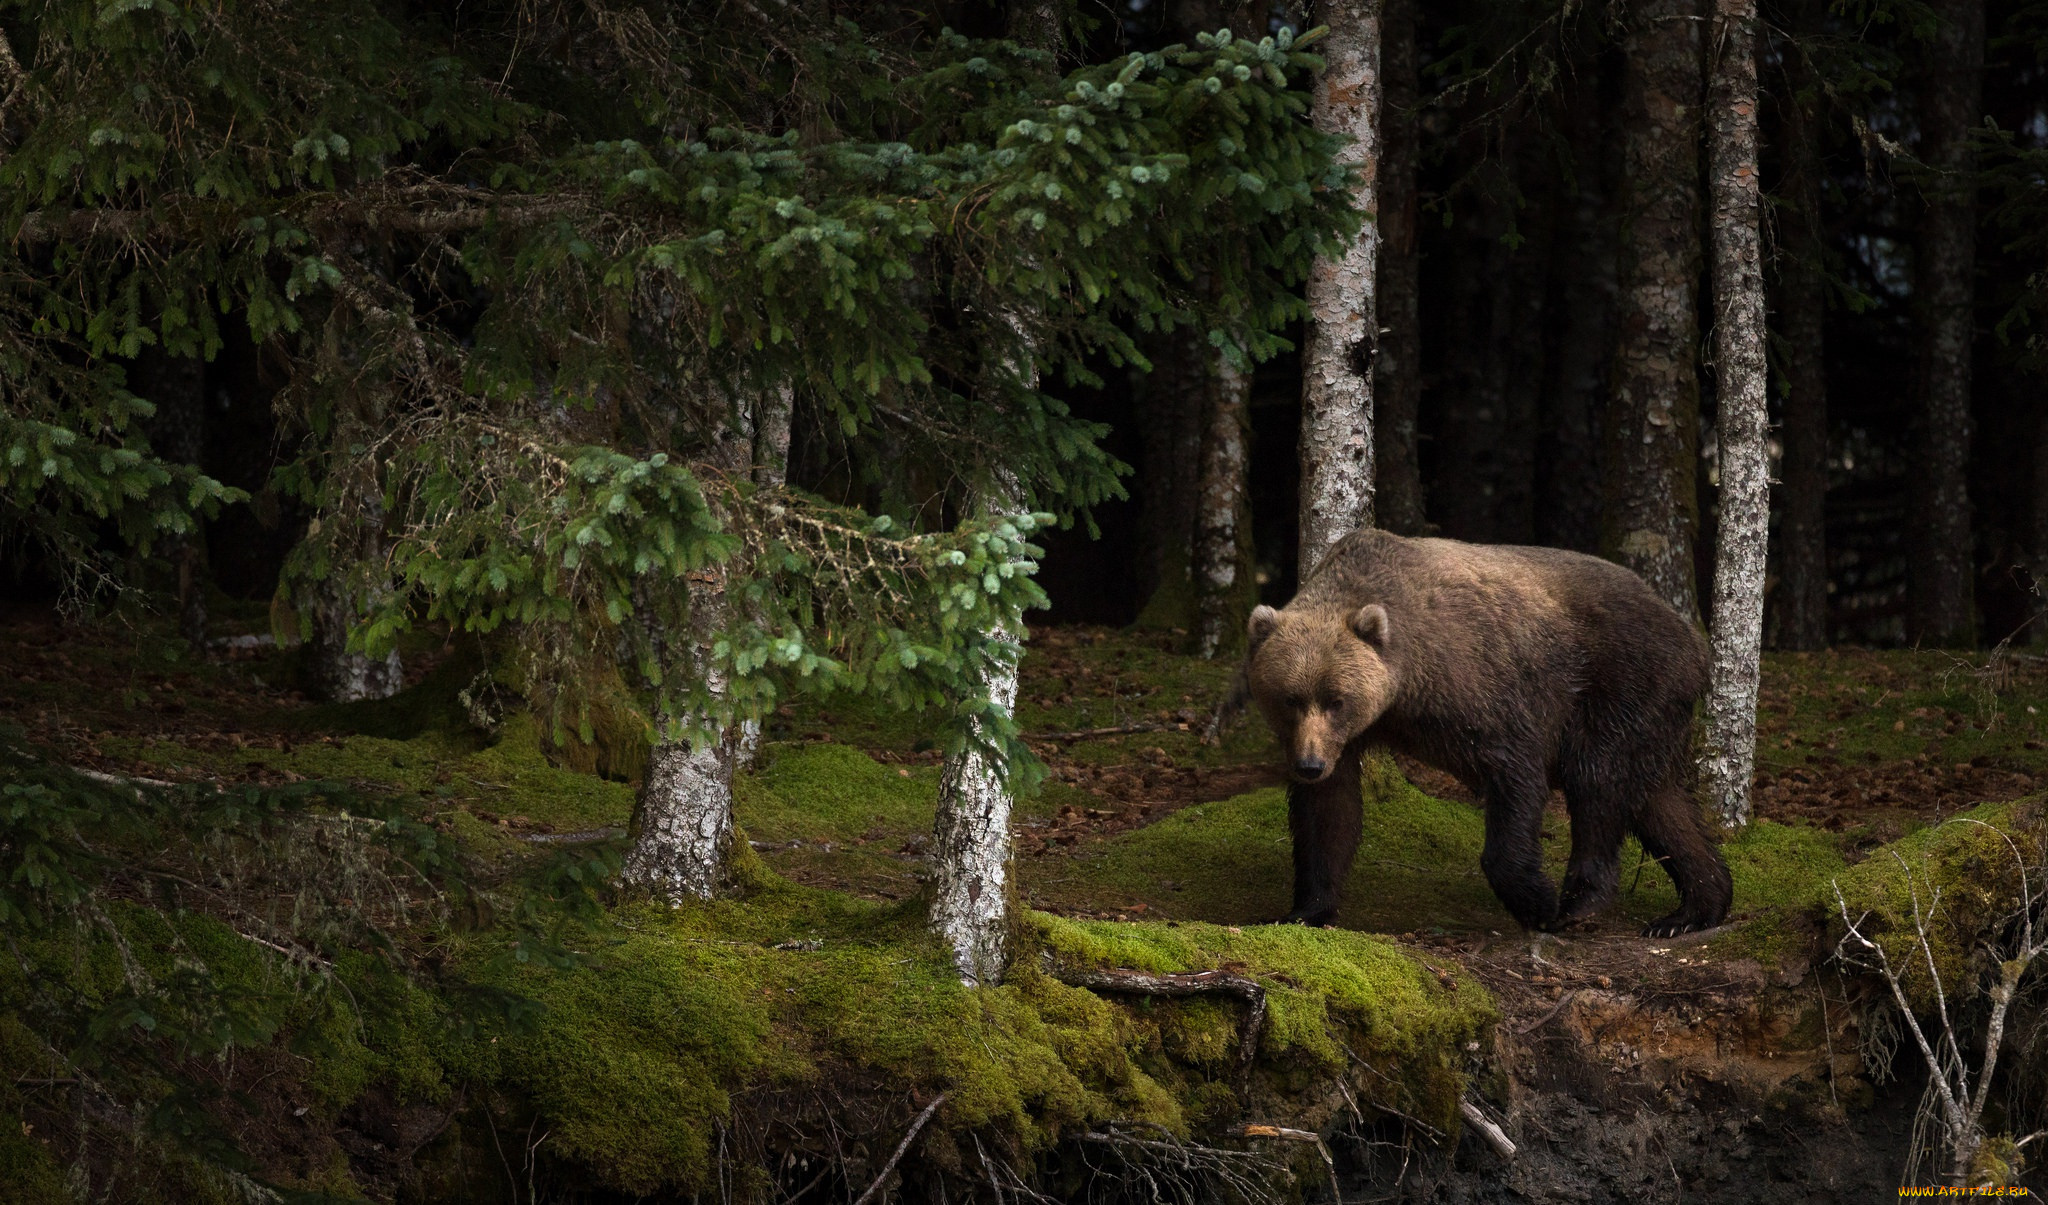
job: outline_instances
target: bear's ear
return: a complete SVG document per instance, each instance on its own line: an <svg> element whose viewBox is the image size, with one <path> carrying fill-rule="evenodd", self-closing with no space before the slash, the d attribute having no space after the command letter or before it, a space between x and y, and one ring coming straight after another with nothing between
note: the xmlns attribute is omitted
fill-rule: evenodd
<svg viewBox="0 0 2048 1205"><path fill-rule="evenodd" d="M1247 625L1247 632L1251 646L1255 648L1273 633L1277 629L1279 622L1279 614L1273 607L1266 605L1259 605L1251 612Z"/></svg>
<svg viewBox="0 0 2048 1205"><path fill-rule="evenodd" d="M1384 606L1375 603L1362 606L1351 616L1350 625L1355 634L1362 640L1374 647L1384 649L1387 643L1390 629L1389 616Z"/></svg>

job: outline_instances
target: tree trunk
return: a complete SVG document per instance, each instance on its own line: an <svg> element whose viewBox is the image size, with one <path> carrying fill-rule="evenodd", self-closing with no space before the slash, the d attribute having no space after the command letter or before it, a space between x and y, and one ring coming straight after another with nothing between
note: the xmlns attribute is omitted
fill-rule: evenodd
<svg viewBox="0 0 2048 1205"><path fill-rule="evenodd" d="M639 820L624 867L623 880L672 905L715 898L729 889L727 870L734 829L731 801L734 752L731 741L719 740L696 746L686 740L662 741L650 750L635 809Z"/></svg>
<svg viewBox="0 0 2048 1205"><path fill-rule="evenodd" d="M1716 0L1711 44L1716 52L1710 108L1710 191L1712 208L1719 457L1719 504L1711 636L1712 658L1702 779L1726 827L1748 823L1754 758L1769 509L1766 395L1766 322L1762 272L1758 144L1755 0Z"/></svg>
<svg viewBox="0 0 2048 1205"><path fill-rule="evenodd" d="M731 889L728 863L734 831L732 777L740 758L744 732L737 726L694 737L658 736L649 753L646 771L636 799L631 847L624 861L622 880L671 905L714 898ZM679 634L652 630L649 637L659 645L677 642L662 651L670 672L700 678L714 699L725 694L726 681L712 654L713 642L733 619L723 569L715 566L688 574L679 582L648 583L647 589L686 589L690 602L688 630ZM727 425L716 434L703 459L732 478L745 478L756 469L756 440L764 410L773 410L784 394L772 390L769 406L757 400L733 405ZM679 720L688 729L697 717L663 715L662 723Z"/></svg>
<svg viewBox="0 0 2048 1205"><path fill-rule="evenodd" d="M1145 350L1155 366L1134 387L1139 424L1141 501L1139 528L1148 559L1143 587L1146 601L1137 621L1140 627L1158 629L1193 629L1195 593L1191 577L1205 408L1201 403L1206 345L1198 345L1180 330L1148 339Z"/></svg>
<svg viewBox="0 0 2048 1205"><path fill-rule="evenodd" d="M1612 106L1603 95L1600 63L1588 62L1576 82L1566 116L1572 169L1559 200L1557 250L1552 259L1549 314L1556 349L1550 360L1538 434L1536 534L1540 543L1589 552L1599 549L1601 505L1601 416L1606 408L1614 334L1617 234L1612 198L1619 166L1613 149L1618 141Z"/></svg>
<svg viewBox="0 0 2048 1205"><path fill-rule="evenodd" d="M1306 339L1300 444L1302 469L1298 563L1301 580L1307 580L1331 546L1355 528L1372 522L1374 478L1372 375L1376 336L1375 277L1378 230L1371 217L1377 207L1379 75L1379 14L1376 0L1331 0L1319 14L1330 31L1320 48L1328 65L1313 89L1312 116L1318 128L1352 138L1339 157L1361 173L1354 201L1369 216L1357 239L1335 260L1317 259L1306 286L1309 319Z"/></svg>
<svg viewBox="0 0 2048 1205"><path fill-rule="evenodd" d="M377 659L349 649L348 636L362 616L390 585L381 575L384 562L383 514L374 494L355 517L330 516L327 521L358 525L344 534L328 576L314 584L306 600L311 626L309 646L315 690L326 702L345 703L389 698L403 688L402 661L396 647Z"/></svg>
<svg viewBox="0 0 2048 1205"><path fill-rule="evenodd" d="M403 688L402 660L395 647L379 659L347 648L348 635L364 609L354 583L337 573L317 584L310 601L312 628L310 645L316 689L329 702L344 703L389 698ZM365 557L365 565L376 565L376 559Z"/></svg>
<svg viewBox="0 0 2048 1205"><path fill-rule="evenodd" d="M1012 846L1010 825L1013 801L1009 788L983 752L971 743L964 752L948 756L942 773L930 863L931 925L951 947L962 982L970 986L998 984L1007 968ZM997 638L1011 646L1011 656L984 682L991 702L1006 711L1014 707L1017 690L1017 659L1022 656L1016 633L998 631ZM984 500L983 510L998 513L1016 509L1015 485L1001 482Z"/></svg>
<svg viewBox="0 0 2048 1205"><path fill-rule="evenodd" d="M1785 49L1785 93L1780 103L1788 210L1779 224L1780 308L1785 351L1783 369L1787 384L1782 431L1783 448L1780 495L1778 646L1793 650L1818 650L1828 644L1825 503L1827 484L1827 406L1824 349L1825 310L1819 133L1811 112L1818 91L1796 46ZM1801 33L1814 26L1803 22Z"/></svg>
<svg viewBox="0 0 2048 1205"><path fill-rule="evenodd" d="M156 453L167 461L200 467L205 454L206 402L203 362L195 357L171 356L156 346L145 350L136 363L138 393L148 398L157 408L150 424L150 441ZM204 520L194 517L194 530L166 539L163 547L176 575L179 633L196 654L205 648L208 623L206 588L208 581Z"/></svg>
<svg viewBox="0 0 2048 1205"><path fill-rule="evenodd" d="M1218 355L1209 384L1208 421L1201 452L1201 482L1195 548L1197 605L1194 651L1205 660L1233 653L1242 645L1244 623L1256 601L1256 582L1253 576L1249 500L1247 435L1251 375Z"/></svg>
<svg viewBox="0 0 2048 1205"><path fill-rule="evenodd" d="M1606 444L1602 553L1637 572L1687 619L1698 620L1693 552L1697 520L1697 290L1700 265L1699 115L1702 101L1701 38L1695 0L1639 0L1630 11L1624 103L1623 231L1619 265L1618 328Z"/></svg>
<svg viewBox="0 0 2048 1205"><path fill-rule="evenodd" d="M1973 592L1974 544L1966 476L1970 454L1976 193L1968 137L1978 118L1984 48L1984 0L1937 0L1937 33L1927 48L1926 84L1920 107L1920 158L1930 172L1914 269L1925 340L1921 355L1920 409L1923 428L1917 437L1907 617L1909 638L1933 645L1969 644L1976 638Z"/></svg>
<svg viewBox="0 0 2048 1205"><path fill-rule="evenodd" d="M786 382L772 386L754 398L751 419L752 455L751 476L756 486L765 489L780 489L786 484L792 429L794 388ZM737 767L750 767L758 755L762 734L762 721L748 717L740 722L735 742L734 758Z"/></svg>
<svg viewBox="0 0 2048 1205"><path fill-rule="evenodd" d="M1415 36L1416 0L1385 0L1382 13L1383 67L1382 133L1379 184L1378 316L1381 326L1373 389L1377 471L1375 506L1379 525L1398 534L1417 535L1426 529L1426 511L1419 461L1418 429L1421 401L1420 255L1418 198L1420 81Z"/></svg>
<svg viewBox="0 0 2048 1205"><path fill-rule="evenodd" d="M962 752L948 756L942 772L930 865L930 923L951 948L963 983L972 986L998 984L1007 968L1011 897L1011 816L1013 800L1006 782L980 749L971 741ZM1063 37L1061 5L1026 5L1009 29L1013 39L1049 50L1057 48ZM990 635L1009 649L984 683L990 701L1005 712L1013 709L1017 691L1017 662L1021 655L1021 633L1000 630ZM1006 471L984 487L975 509L996 513L1014 512L1022 502L1020 486ZM1036 384L1035 365L1010 365Z"/></svg>

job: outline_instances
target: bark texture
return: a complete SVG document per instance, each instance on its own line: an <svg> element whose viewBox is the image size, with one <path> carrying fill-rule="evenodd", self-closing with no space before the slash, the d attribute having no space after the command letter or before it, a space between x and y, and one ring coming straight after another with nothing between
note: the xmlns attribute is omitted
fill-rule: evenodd
<svg viewBox="0 0 2048 1205"><path fill-rule="evenodd" d="M623 880L672 905L714 898L729 889L728 862L733 837L732 784L735 750L729 735L697 745L686 740L660 741L650 751L636 806L636 829L633 843L624 863Z"/></svg>
<svg viewBox="0 0 2048 1205"><path fill-rule="evenodd" d="M364 504L362 514L351 520L330 519L355 524L344 538L356 564L363 567L363 577L353 577L337 572L314 584L306 601L312 623L309 643L315 690L329 702L351 702L388 698L403 688L402 661L395 647L379 659L348 649L348 635L374 599L374 593L389 588L374 575L384 559L382 508L373 503Z"/></svg>
<svg viewBox="0 0 2048 1205"><path fill-rule="evenodd" d="M320 583L311 602L312 634L310 643L317 689L325 700L340 703L389 698L403 688L402 659L395 648L379 659L347 648L348 634L362 610L352 585L337 577Z"/></svg>
<svg viewBox="0 0 2048 1205"><path fill-rule="evenodd" d="M1623 110L1622 234L1619 265L1618 326L1607 431L1601 552L1638 573L1685 617L1698 620L1693 548L1697 529L1697 292L1700 268L1700 112L1703 99L1700 21L1696 0L1639 0L1630 8Z"/></svg>
<svg viewBox="0 0 2048 1205"><path fill-rule="evenodd" d="M1195 545L1195 583L1198 598L1193 650L1206 660L1235 652L1241 646L1244 624L1257 595L1252 565L1247 436L1251 375L1218 355L1209 384L1208 420L1202 446L1200 490Z"/></svg>
<svg viewBox="0 0 2048 1205"><path fill-rule="evenodd" d="M952 949L962 981L969 985L993 985L1001 980L1008 963L1012 796L996 765L972 742L963 752L948 756L942 771L930 866L931 924ZM995 638L1008 646L1008 654L984 684L991 702L1006 712L1014 707L1017 690L1017 660L1022 654L1017 632L998 631ZM1019 491L1013 481L999 481L985 492L980 510L999 513L1017 509Z"/></svg>
<svg viewBox="0 0 2048 1205"><path fill-rule="evenodd" d="M1914 272L1924 334L1919 383L1921 431L1916 447L1907 618L1908 637L1926 644L1961 645L1975 641L1974 548L1967 480L1972 428L1971 398L1976 215L1969 132L1978 120L1984 50L1984 0L1939 0L1934 5L1938 31L1927 47L1925 87L1920 106L1920 158L1929 171Z"/></svg>
<svg viewBox="0 0 2048 1205"><path fill-rule="evenodd" d="M1821 217L1819 133L1811 111L1818 92L1797 49L1786 48L1785 94L1780 103L1787 206L1779 224L1779 305L1784 343L1783 374L1787 384L1782 425L1777 643L1785 649L1810 651L1824 648L1828 642L1825 514L1827 483L1827 405L1824 348L1825 306Z"/></svg>
<svg viewBox="0 0 2048 1205"><path fill-rule="evenodd" d="M624 861L622 881L672 905L713 898L730 890L729 857L734 831L732 777L745 737L737 725L706 736L657 739L649 754L646 772L636 799L631 847ZM714 698L724 695L725 679L711 652L716 636L733 618L723 570L715 566L688 574L682 581L650 583L648 589L687 589L690 620L686 632L652 631L649 637L658 643L674 642L663 657L677 672L699 677ZM734 404L727 424L715 434L702 459L730 476L744 478L753 470L762 405L758 400ZM694 718L667 715L664 722L680 719L687 727Z"/></svg>
<svg viewBox="0 0 2048 1205"><path fill-rule="evenodd" d="M1709 188L1711 197L1718 417L1719 515L1710 641L1712 657L1707 702L1707 734L1701 764L1703 782L1726 827L1748 823L1754 758L1769 515L1766 331L1761 239L1761 194L1759 184L1755 0L1716 0L1711 32L1715 66L1709 105Z"/></svg>
<svg viewBox="0 0 2048 1205"><path fill-rule="evenodd" d="M1353 139L1341 156L1361 173L1355 204L1369 215L1357 239L1336 260L1317 260L1307 281L1306 297L1310 312L1306 338L1300 444L1302 469L1298 559L1300 576L1305 581L1331 546L1353 529L1372 522L1375 479L1372 380L1376 336L1375 273L1379 234L1373 216L1377 207L1379 76L1379 8L1377 0L1335 0L1321 7L1318 18L1331 29L1320 48L1328 65L1313 90L1312 117L1318 127Z"/></svg>
<svg viewBox="0 0 2048 1205"><path fill-rule="evenodd" d="M794 390L788 383L780 383L765 390L754 399L749 422L752 445L751 476L756 486L766 489L778 489L786 484L793 418ZM750 766L758 755L762 732L761 721L749 718L740 721L735 743L735 759L738 766Z"/></svg>
<svg viewBox="0 0 2048 1205"><path fill-rule="evenodd" d="M1422 396L1418 187L1420 82L1415 36L1416 0L1385 0L1382 16L1383 82L1379 184L1378 314L1380 333L1374 368L1373 403L1376 470L1375 518L1381 526L1400 535L1422 535L1426 525L1424 489L1420 470L1418 432Z"/></svg>
<svg viewBox="0 0 2048 1205"><path fill-rule="evenodd" d="M1146 349L1154 369L1133 384L1139 423L1140 476L1147 486L1140 498L1139 532L1148 560L1143 588L1147 599L1138 619L1139 626L1153 629L1192 628L1194 613L1191 575L1205 409L1201 401L1205 368L1201 351L1182 331L1148 339Z"/></svg>

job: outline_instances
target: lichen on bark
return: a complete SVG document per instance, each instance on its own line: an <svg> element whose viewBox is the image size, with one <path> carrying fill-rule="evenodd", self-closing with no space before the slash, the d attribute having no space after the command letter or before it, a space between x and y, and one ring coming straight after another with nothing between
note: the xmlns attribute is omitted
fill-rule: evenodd
<svg viewBox="0 0 2048 1205"><path fill-rule="evenodd" d="M1300 452L1302 469L1299 535L1299 575L1306 580L1330 547L1356 527L1372 522L1375 475L1372 378L1376 338L1375 273L1379 234L1376 223L1380 81L1379 4L1374 0L1336 0L1318 13L1330 32L1320 45L1327 64L1314 89L1311 115L1318 128L1352 139L1338 159L1360 173L1354 201L1368 216L1356 239L1335 259L1317 257L1305 288L1309 317L1304 359Z"/></svg>
<svg viewBox="0 0 2048 1205"><path fill-rule="evenodd" d="M1766 397L1767 380L1758 147L1755 0L1716 0L1713 27L1714 69L1710 108L1710 173L1718 393L1719 512L1711 630L1712 663L1701 776L1725 826L1736 827L1749 822L1749 790L1754 767L1769 506Z"/></svg>
<svg viewBox="0 0 2048 1205"><path fill-rule="evenodd" d="M1700 268L1700 115L1703 89L1698 6L1693 0L1639 0L1628 13L1627 60L1623 107L1623 193L1617 340L1610 397L1601 552L1639 573L1664 599L1690 620L1698 617L1693 552L1697 523L1696 475L1698 406L1696 293Z"/></svg>

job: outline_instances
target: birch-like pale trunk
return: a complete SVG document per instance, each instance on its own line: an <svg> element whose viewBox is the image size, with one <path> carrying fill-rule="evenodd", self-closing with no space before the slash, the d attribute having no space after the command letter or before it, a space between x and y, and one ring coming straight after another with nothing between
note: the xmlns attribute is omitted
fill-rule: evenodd
<svg viewBox="0 0 2048 1205"><path fill-rule="evenodd" d="M930 863L931 925L951 946L962 982L971 986L998 984L1007 966L1010 894L1012 794L995 766L977 744L970 742L964 750L948 757L942 772ZM1006 650L984 682L990 701L1006 712L1014 707L1017 691L1018 633L1002 629L993 634ZM984 493L980 509L986 513L1003 513L1016 510L1018 490L1013 481L1001 481Z"/></svg>
<svg viewBox="0 0 2048 1205"><path fill-rule="evenodd" d="M1378 0L1335 0L1320 7L1319 18L1330 30L1320 48L1328 66L1315 83L1311 116L1317 128L1352 139L1338 157L1360 173L1354 203L1368 215L1357 239L1335 260L1317 258L1305 287L1309 316L1305 345L1300 443L1301 469L1298 572L1305 581L1333 545L1355 528L1372 523L1375 480L1372 379L1376 332L1377 193L1380 29Z"/></svg>
<svg viewBox="0 0 2048 1205"><path fill-rule="evenodd" d="M1637 0L1630 6L1623 111L1622 236L1617 304L1617 331L1607 429L1601 553L1635 571L1685 618L1698 621L1693 553L1697 527L1697 291L1700 267L1700 111L1704 101L1698 0Z"/></svg>
<svg viewBox="0 0 2048 1205"><path fill-rule="evenodd" d="M311 618L310 647L316 690L329 702L344 703L389 698L403 688L402 661L396 647L378 659L348 648L349 633L370 605L384 600L380 592L390 588L377 577L384 560L383 511L373 500L354 521L356 528L345 536L345 549L352 551L364 575L360 578L339 569L312 586L306 601Z"/></svg>
<svg viewBox="0 0 2048 1205"><path fill-rule="evenodd" d="M1778 226L1779 309L1784 349L1783 375L1787 384L1783 417L1776 641L1779 648L1810 651L1825 648L1828 638L1825 506L1827 487L1827 404L1825 361L1825 303L1820 184L1823 170L1814 108L1820 91L1797 47L1785 49L1785 93L1779 105L1786 177L1782 191L1789 202ZM1810 0L1795 10L1800 33L1817 29L1824 9L1819 0Z"/></svg>
<svg viewBox="0 0 2048 1205"><path fill-rule="evenodd" d="M1716 52L1709 103L1709 186L1711 202L1718 394L1719 512L1710 642L1712 653L1705 743L1701 763L1703 782L1726 827L1748 823L1754 760L1769 513L1766 395L1766 309L1763 289L1758 140L1755 0L1715 0L1711 44Z"/></svg>
<svg viewBox="0 0 2048 1205"><path fill-rule="evenodd" d="M710 734L678 737L658 736L650 752L634 813L631 847L624 861L622 881L672 905L714 898L730 889L729 859L734 833L732 775L739 760L742 735L739 726L729 726ZM712 565L664 587L689 591L689 622L685 632L649 631L671 672L699 677L714 700L725 695L726 681L710 652L717 633L729 625L732 617L723 568ZM735 477L751 472L761 402L735 406L730 421L704 456L708 463ZM687 728L696 717L680 717Z"/></svg>
<svg viewBox="0 0 2048 1205"><path fill-rule="evenodd" d="M752 480L761 489L779 489L786 484L793 415L794 391L789 383L779 383L754 397L749 424L752 442ZM762 720L747 718L739 722L734 751L736 767L750 767L757 757L762 739Z"/></svg>
<svg viewBox="0 0 2048 1205"><path fill-rule="evenodd" d="M351 587L337 575L319 584L311 601L312 619L311 651L319 693L330 702L343 703L389 698L403 688L402 660L396 648L377 659L347 648L348 635L362 609Z"/></svg>
<svg viewBox="0 0 2048 1205"><path fill-rule="evenodd" d="M1256 591L1250 577L1247 418L1251 376L1219 354L1207 388L1208 416L1202 447L1195 552L1197 607L1194 647L1198 656L1209 660L1234 650Z"/></svg>
<svg viewBox="0 0 2048 1205"><path fill-rule="evenodd" d="M1937 32L1927 45L1926 80L1919 108L1920 158L1930 171L1915 257L1915 291L1923 335L1919 389L1921 429L1914 445L1907 621L1909 638L1930 644L1966 645L1975 641L1974 545L1967 480L1971 446L1976 208L1970 133L1979 120L1985 29L1984 0L1943 0L1933 5Z"/></svg>
<svg viewBox="0 0 2048 1205"><path fill-rule="evenodd" d="M971 740L963 751L948 756L942 772L929 872L931 925L951 947L962 982L970 986L998 984L1008 966L1012 845L1010 824L1014 801L1007 784L977 743ZM1063 35L1060 5L1031 3L1015 11L1009 32L1015 40L1048 51L1058 51ZM1017 691L1017 663L1021 655L1021 633L1000 628L991 635L1003 649L983 684L993 705L1006 712L1014 708ZM1020 484L1005 471L981 489L975 508L983 513L1015 513L1023 499ZM1012 313L1006 318L1023 341L1022 318ZM1035 367L1021 365L1028 382L1036 384Z"/></svg>
<svg viewBox="0 0 2048 1205"><path fill-rule="evenodd" d="M706 740L658 738L650 751L635 810L632 843L623 865L622 881L672 905L713 898L727 891L729 857L734 833L732 779L737 750L736 732L729 728ZM685 634L677 671L700 674L713 697L724 694L724 676L711 661L709 647L713 634L730 619L722 572L715 568L696 572L680 585L691 593L691 630Z"/></svg>

